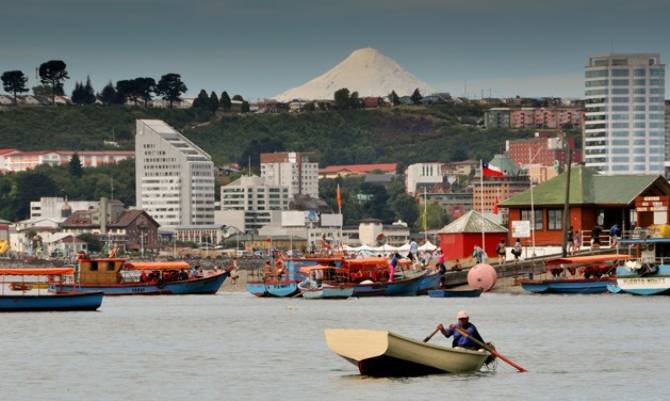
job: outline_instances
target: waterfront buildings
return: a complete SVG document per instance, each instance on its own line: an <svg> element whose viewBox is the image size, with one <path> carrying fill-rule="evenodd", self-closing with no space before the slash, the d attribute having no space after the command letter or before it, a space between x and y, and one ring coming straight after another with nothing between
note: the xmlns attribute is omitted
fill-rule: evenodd
<svg viewBox="0 0 670 401"><path fill-rule="evenodd" d="M269 180L258 176L243 176L235 181L221 188L221 210L216 212L216 223L233 226L243 232L256 231L266 225L271 224L279 219L281 211L289 209L289 190L288 186L273 185Z"/></svg>
<svg viewBox="0 0 670 401"><path fill-rule="evenodd" d="M670 201L670 185L661 175L600 175L596 169L578 166L571 170L570 189L569 224L575 231L585 231L584 244L588 246L592 229L597 223L606 230L616 223L623 230L628 230L632 227L647 227L653 224L668 224L668 205ZM563 212L567 174L564 173L557 177L534 187L532 208L535 214L534 221L535 243L540 246L561 244L563 229ZM512 235L512 226L515 221L525 221L532 222L530 190L526 190L501 203L500 207L509 209L510 244L514 239ZM532 238L521 238L525 245L530 243Z"/></svg>
<svg viewBox="0 0 670 401"><path fill-rule="evenodd" d="M284 152L280 153L263 153L260 155L261 169L261 176L267 180L271 186L284 186L288 187L288 191L289 199L293 199L297 195L307 195L313 198L318 198L319 193L318 174L318 163L314 161L310 160L309 156L296 152Z"/></svg>
<svg viewBox="0 0 670 401"><path fill-rule="evenodd" d="M214 166L210 156L187 138L161 120L137 120L136 125L135 150L136 162L136 202L138 207L144 210L163 227L173 228L184 225L214 225Z"/></svg>
<svg viewBox="0 0 670 401"><path fill-rule="evenodd" d="M665 119L665 65L661 63L660 55L656 53L642 54L613 54L589 57L585 71L586 120L584 130L584 160L587 166L595 168L604 174L663 174L666 144Z"/></svg>
<svg viewBox="0 0 670 401"><path fill-rule="evenodd" d="M509 140L506 141L506 151L510 159L526 171L532 181L537 183L545 181L559 174L560 168L567 163L568 148L573 153L572 162L578 164L581 160L581 152L575 149L575 141L573 137L569 136L562 132L546 131L535 132L534 138L525 139Z"/></svg>

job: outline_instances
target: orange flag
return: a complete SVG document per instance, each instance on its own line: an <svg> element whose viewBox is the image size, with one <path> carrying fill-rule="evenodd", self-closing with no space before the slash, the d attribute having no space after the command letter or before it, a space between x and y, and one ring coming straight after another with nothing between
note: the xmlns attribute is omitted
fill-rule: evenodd
<svg viewBox="0 0 670 401"><path fill-rule="evenodd" d="M337 202L339 210L341 211L342 207L342 199L341 192L339 184L337 185L336 196Z"/></svg>

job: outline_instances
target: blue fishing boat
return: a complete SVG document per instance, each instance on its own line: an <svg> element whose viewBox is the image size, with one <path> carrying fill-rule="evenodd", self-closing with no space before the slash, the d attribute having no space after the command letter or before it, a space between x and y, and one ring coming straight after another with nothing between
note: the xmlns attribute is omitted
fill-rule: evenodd
<svg viewBox="0 0 670 401"><path fill-rule="evenodd" d="M386 287L386 283L374 282L370 280L366 280L355 285L353 291L352 296L355 297L383 296L385 292Z"/></svg>
<svg viewBox="0 0 670 401"><path fill-rule="evenodd" d="M386 283L384 294L386 296L416 296L422 281L427 272L423 271L418 273L413 273L403 274L401 279Z"/></svg>
<svg viewBox="0 0 670 401"><path fill-rule="evenodd" d="M418 295L423 295L427 294L431 290L435 290L439 287L441 278L441 274L437 271L429 271L428 274L424 275L419 285Z"/></svg>
<svg viewBox="0 0 670 401"><path fill-rule="evenodd" d="M247 291L254 295L258 297L264 297L269 296L269 294L264 283L262 282L256 281L252 281L254 282L248 282L246 283L246 287Z"/></svg>
<svg viewBox="0 0 670 401"><path fill-rule="evenodd" d="M266 290L270 296L277 297L291 297L299 294L298 284L296 281L287 280L283 281L266 281L265 286Z"/></svg>
<svg viewBox="0 0 670 401"><path fill-rule="evenodd" d="M342 263L342 259L334 257L308 257L306 258L290 258L286 259L282 258L275 259L274 264L268 261L262 272L256 272L251 280L247 282L246 289L255 296L262 297L270 296L273 297L291 297L299 294L298 283L302 281L307 277L304 271L300 270L306 267L321 265L326 265L330 267L339 268Z"/></svg>
<svg viewBox="0 0 670 401"><path fill-rule="evenodd" d="M521 285L524 290L533 293L545 294L549 293L556 294L591 294L608 292L608 285L616 283L613 275L615 270L620 263L628 259L630 255L622 254L611 254L607 255L594 255L558 258L547 261L547 272L553 275L552 279L537 280L529 279L521 281ZM569 273L573 277L566 277Z"/></svg>
<svg viewBox="0 0 670 401"><path fill-rule="evenodd" d="M629 239L620 241L620 246L625 246L631 251L633 258L616 269L616 286L621 292L644 296L666 294L670 294L670 249L670 238L641 238L639 239Z"/></svg>
<svg viewBox="0 0 670 401"><path fill-rule="evenodd" d="M466 297L479 297L482 292L480 289L458 290L436 289L438 290L432 290L428 291L429 297L434 298L443 298Z"/></svg>
<svg viewBox="0 0 670 401"><path fill-rule="evenodd" d="M347 272L336 267L316 265L318 266L308 266L301 269L302 273L306 274L307 278L298 284L298 288L304 299L345 299L351 297L354 291L354 283L350 281Z"/></svg>
<svg viewBox="0 0 670 401"><path fill-rule="evenodd" d="M129 262L124 258L91 258L87 255L83 254L78 257L78 283L58 286L49 285L49 290L56 293L69 292L76 288L86 291L101 291L106 295L174 295L197 294L215 294L229 275L230 271L217 271L207 274L198 272L194 275L189 264L181 261L173 262Z"/></svg>
<svg viewBox="0 0 670 401"><path fill-rule="evenodd" d="M56 286L60 285L64 282L66 277L72 277L74 270L73 268L49 268L27 269L22 268L8 269L0 269L0 274L3 278L2 291L2 295L0 295L0 311L5 312L50 311L95 311L100 307L103 299L103 293L99 291L97 292L80 292L76 287L74 291L57 294L44 293L30 294L5 294L4 276L19 276L48 277L51 284Z"/></svg>

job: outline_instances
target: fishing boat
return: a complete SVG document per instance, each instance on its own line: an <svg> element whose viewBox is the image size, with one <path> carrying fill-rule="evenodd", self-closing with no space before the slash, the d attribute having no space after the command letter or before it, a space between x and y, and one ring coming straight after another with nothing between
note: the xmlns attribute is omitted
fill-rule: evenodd
<svg viewBox="0 0 670 401"><path fill-rule="evenodd" d="M416 296L420 287L422 281L424 277L428 272L426 271L406 272L396 275L395 279L386 283L384 294L386 296Z"/></svg>
<svg viewBox="0 0 670 401"><path fill-rule="evenodd" d="M24 286L19 290L23 294L6 294L4 278L8 276L25 278L30 277L35 278L46 277L53 286L62 286L67 278L73 281L74 268L65 267L63 268L37 268L33 269L23 268L6 268L0 269L0 274L3 280L0 298L0 312L53 311L95 311L102 305L103 293L99 291L95 292L81 291L76 287L71 291L52 294L47 291L40 293L40 286L36 286L38 293L25 293L31 290Z"/></svg>
<svg viewBox="0 0 670 401"><path fill-rule="evenodd" d="M670 238L661 238L647 237L649 238L628 239L620 241L619 246L625 247L631 255L631 259L616 269L616 285L610 287L610 292L620 292L646 296L651 295L670 294Z"/></svg>
<svg viewBox="0 0 670 401"><path fill-rule="evenodd" d="M246 284L246 290L258 297L292 297L301 293L297 285L307 277L302 271L301 273L301 268L310 266L323 265L338 267L341 266L342 259L335 257L308 257L304 258L278 258L273 261L268 261L261 271L253 272Z"/></svg>
<svg viewBox="0 0 670 401"><path fill-rule="evenodd" d="M368 330L336 329L325 329L325 336L329 349L346 360L357 366L361 375L377 377L399 377L416 376L437 373L471 373L479 371L490 354L486 351L476 351L459 348L450 348L430 344L402 336L388 331Z"/></svg>
<svg viewBox="0 0 670 401"><path fill-rule="evenodd" d="M315 266L304 267L300 270L308 277L298 284L298 288L303 298L308 299L345 299L353 296L354 287L354 283L349 281L349 276L341 269L335 267L319 265Z"/></svg>
<svg viewBox="0 0 670 401"><path fill-rule="evenodd" d="M432 290L428 291L429 297L434 298L446 298L465 297L469 298L474 297L479 297L482 293L481 289L459 290L436 289L438 290Z"/></svg>
<svg viewBox="0 0 670 401"><path fill-rule="evenodd" d="M614 273L618 265L630 257L625 254L610 254L608 255L594 255L569 257L552 259L546 262L547 272L553 275L554 279L537 280L527 279L521 281L521 285L524 290L534 293L575 294L588 294L608 292L608 285L615 283ZM573 277L567 277L569 273Z"/></svg>
<svg viewBox="0 0 670 401"><path fill-rule="evenodd" d="M398 262L399 270L395 271L393 279L391 281L388 261L384 258L374 257L371 258L344 260L342 269L346 270L350 276L352 281L356 283L353 293L353 297L382 296L413 296L417 295L422 281L424 277L429 272L422 270L415 270L408 260Z"/></svg>
<svg viewBox="0 0 670 401"><path fill-rule="evenodd" d="M428 294L429 291L438 289L442 277L439 271L433 270L424 275L419 285L417 293L419 295L423 295Z"/></svg>
<svg viewBox="0 0 670 401"><path fill-rule="evenodd" d="M166 262L131 262L123 258L114 257L106 258L92 258L85 254L81 254L78 258L78 272L79 280L77 287L86 291L101 291L106 295L174 295L197 294L215 294L229 275L229 271L221 271L201 275L189 273L191 266L187 263L182 261ZM49 290L57 293L72 291L76 285L72 284L58 287L50 285Z"/></svg>

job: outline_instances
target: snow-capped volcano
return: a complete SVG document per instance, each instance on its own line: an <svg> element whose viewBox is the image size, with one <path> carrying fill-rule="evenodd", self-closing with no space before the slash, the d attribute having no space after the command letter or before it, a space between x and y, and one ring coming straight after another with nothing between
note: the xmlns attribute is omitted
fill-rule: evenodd
<svg viewBox="0 0 670 401"><path fill-rule="evenodd" d="M287 101L295 99L311 100L320 99L332 99L336 90L347 87L351 92L357 91L360 97L369 96L386 96L394 90L399 96L410 95L417 87L423 95L429 94L434 91L425 83L421 81L405 70L394 60L385 56L377 50L372 48L363 48L355 51L329 71L320 76L309 81L302 85L284 92L273 98L279 101Z"/></svg>

